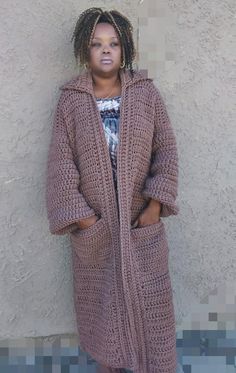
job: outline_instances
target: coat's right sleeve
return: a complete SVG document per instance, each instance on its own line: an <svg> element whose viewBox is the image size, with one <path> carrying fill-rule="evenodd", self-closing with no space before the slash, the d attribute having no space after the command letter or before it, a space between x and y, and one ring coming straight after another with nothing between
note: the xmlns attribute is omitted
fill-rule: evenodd
<svg viewBox="0 0 236 373"><path fill-rule="evenodd" d="M54 117L51 139L48 156L46 191L46 198L47 212L49 223L49 228L51 233L61 235L70 232L79 226L75 223L80 219L95 215L95 211L88 205L83 196L79 191L80 176L73 159L73 154L68 133L68 118L64 115L62 94L59 99Z"/></svg>
<svg viewBox="0 0 236 373"><path fill-rule="evenodd" d="M164 101L158 88L153 85L153 96L155 100L155 128L153 141L152 157L149 176L147 176L142 194L148 200L149 198L157 200L161 203L161 208L160 217L166 217L172 215L177 215L179 212L179 207L176 202L176 199L178 191L178 156L176 139Z"/></svg>

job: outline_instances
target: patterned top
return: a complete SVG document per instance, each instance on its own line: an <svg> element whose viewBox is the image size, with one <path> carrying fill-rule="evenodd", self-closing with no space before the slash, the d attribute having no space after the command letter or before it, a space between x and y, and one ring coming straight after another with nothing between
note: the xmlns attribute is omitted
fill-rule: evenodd
<svg viewBox="0 0 236 373"><path fill-rule="evenodd" d="M97 103L101 116L106 139L109 150L112 167L114 181L116 193L117 193L117 147L119 139L118 135L119 135L120 108L121 96L113 96L115 97L105 99L99 98L96 99Z"/></svg>

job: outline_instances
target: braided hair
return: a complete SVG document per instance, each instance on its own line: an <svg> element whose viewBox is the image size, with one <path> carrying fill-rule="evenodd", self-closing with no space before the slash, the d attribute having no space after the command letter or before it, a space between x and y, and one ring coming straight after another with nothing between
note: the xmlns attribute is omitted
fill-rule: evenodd
<svg viewBox="0 0 236 373"><path fill-rule="evenodd" d="M71 40L71 43L74 39L74 53L76 60L79 58L80 64L83 65L87 63L89 59L89 49L95 28L97 24L103 22L111 24L117 32L121 43L122 49L122 65L130 70L133 75L133 68L132 64L135 56L135 48L133 38L133 27L129 19L116 10L104 11L100 8L96 7L92 7L82 12L77 21Z"/></svg>

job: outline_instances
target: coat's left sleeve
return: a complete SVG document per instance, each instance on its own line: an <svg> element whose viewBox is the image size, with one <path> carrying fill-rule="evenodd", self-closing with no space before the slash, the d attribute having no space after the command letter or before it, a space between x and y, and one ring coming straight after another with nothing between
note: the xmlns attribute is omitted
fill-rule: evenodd
<svg viewBox="0 0 236 373"><path fill-rule="evenodd" d="M150 172L146 179L145 185L142 193L144 197L148 199L151 198L160 201L162 206L160 216L162 217L166 217L170 215L177 215L179 211L179 207L176 203L176 199L178 192L178 157L176 140L172 126L162 97L158 89L153 85L155 101L155 125L153 141L152 158L150 168Z"/></svg>
<svg viewBox="0 0 236 373"><path fill-rule="evenodd" d="M70 232L78 227L77 222L81 219L95 215L95 211L88 204L84 197L79 190L80 180L80 174L75 163L69 133L69 129L71 126L71 122L67 114L65 117L63 107L67 105L64 96L67 95L62 93L59 99L55 113L54 118L51 141L49 148L47 173L46 194L46 201L50 232L54 234L62 235Z"/></svg>

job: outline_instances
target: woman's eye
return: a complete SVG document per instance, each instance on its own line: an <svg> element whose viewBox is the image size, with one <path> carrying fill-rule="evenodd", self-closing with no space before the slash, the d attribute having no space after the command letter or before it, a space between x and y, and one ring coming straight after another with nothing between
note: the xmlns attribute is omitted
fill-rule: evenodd
<svg viewBox="0 0 236 373"><path fill-rule="evenodd" d="M90 45L93 47L97 47L97 48L102 46L101 43L97 42L95 42ZM109 45L111 45L111 47L115 47L119 45L119 43L117 42L113 42Z"/></svg>

